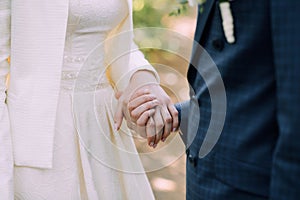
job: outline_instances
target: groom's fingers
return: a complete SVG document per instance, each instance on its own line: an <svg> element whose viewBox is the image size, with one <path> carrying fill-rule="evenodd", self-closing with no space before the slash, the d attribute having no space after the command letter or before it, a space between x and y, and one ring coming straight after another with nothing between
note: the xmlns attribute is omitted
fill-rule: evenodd
<svg viewBox="0 0 300 200"><path fill-rule="evenodd" d="M163 135L161 141L162 139L163 143L170 134L172 130L172 123L173 121L168 109L164 107L161 110L161 114L164 121L165 127L164 125L164 130Z"/></svg>
<svg viewBox="0 0 300 200"><path fill-rule="evenodd" d="M153 147L155 148L159 142L161 140L164 129L164 122L162 116L161 117L160 107L156 107L155 113L153 117L155 124L155 129L156 133L155 142Z"/></svg>
<svg viewBox="0 0 300 200"><path fill-rule="evenodd" d="M151 109L143 113L140 117L136 122L137 125L140 126L146 126L148 122L149 118L153 116L155 112L155 109Z"/></svg>
<svg viewBox="0 0 300 200"><path fill-rule="evenodd" d="M146 94L141 96L140 96L130 101L129 100L128 107L129 112L131 112L135 109L143 104L153 100L157 98L154 95L150 94Z"/></svg>
<svg viewBox="0 0 300 200"><path fill-rule="evenodd" d="M174 133L177 129L178 131L179 125L178 112L174 105L173 104L169 104L171 105L168 105L168 109L170 114L171 114L173 123L172 126L172 130Z"/></svg>
<svg viewBox="0 0 300 200"><path fill-rule="evenodd" d="M155 132L156 134L155 127L155 123L152 117L150 117L147 123L146 128L146 132L148 141L148 145L151 147L154 147L155 141Z"/></svg>

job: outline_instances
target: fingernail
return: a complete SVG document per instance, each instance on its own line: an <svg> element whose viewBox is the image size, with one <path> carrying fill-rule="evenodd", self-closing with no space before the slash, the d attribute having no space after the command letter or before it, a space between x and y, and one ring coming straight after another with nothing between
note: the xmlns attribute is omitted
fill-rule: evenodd
<svg viewBox="0 0 300 200"><path fill-rule="evenodd" d="M119 130L117 129L119 129L117 124L115 122L114 126L114 130L117 131Z"/></svg>
<svg viewBox="0 0 300 200"><path fill-rule="evenodd" d="M156 148L157 146L157 144L155 144L154 143L153 148Z"/></svg>
<svg viewBox="0 0 300 200"><path fill-rule="evenodd" d="M151 142L150 145L152 148L154 146L154 142Z"/></svg>
<svg viewBox="0 0 300 200"><path fill-rule="evenodd" d="M172 131L175 132L178 130L175 128L174 127Z"/></svg>
<svg viewBox="0 0 300 200"><path fill-rule="evenodd" d="M163 143L164 142L166 141L166 138L163 138L161 139Z"/></svg>

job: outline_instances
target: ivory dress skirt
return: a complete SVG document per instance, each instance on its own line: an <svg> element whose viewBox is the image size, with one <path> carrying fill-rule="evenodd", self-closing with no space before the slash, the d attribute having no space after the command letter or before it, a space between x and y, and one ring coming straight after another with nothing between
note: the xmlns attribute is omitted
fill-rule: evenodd
<svg viewBox="0 0 300 200"><path fill-rule="evenodd" d="M98 72L105 66L104 59L105 53L100 44L107 38L108 33L120 23L128 14L128 8L126 0L70 0L68 21L60 95L58 106L54 144L53 169L44 169L24 167L15 167L14 171L15 191L15 199L30 200L95 200L102 199L106 200L123 199L137 200L142 199L154 199L153 193L142 165L133 140L128 130L124 126L121 132L114 131L113 124L113 117L115 101L113 97L114 92L112 87L104 74L98 78ZM85 58L95 47L100 53L98 59L98 68L85 67L84 62Z"/></svg>

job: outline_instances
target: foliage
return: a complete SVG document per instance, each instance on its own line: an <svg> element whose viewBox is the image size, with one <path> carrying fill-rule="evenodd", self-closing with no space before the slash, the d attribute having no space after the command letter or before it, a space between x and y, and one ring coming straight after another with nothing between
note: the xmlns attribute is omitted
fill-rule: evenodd
<svg viewBox="0 0 300 200"><path fill-rule="evenodd" d="M188 4L187 6L188 2L187 0L133 0L133 4L134 18L133 17L135 27L137 28L144 27L163 27L165 26L161 23L161 19L164 17L169 17L173 16L182 17L178 15L185 14L183 15L188 14L190 10Z"/></svg>
<svg viewBox="0 0 300 200"><path fill-rule="evenodd" d="M192 9L188 5L188 0L133 0L133 19L135 28L152 27L170 28L170 25L173 24L174 26L174 21L180 20L182 18L192 13ZM162 48L168 39L161 35L158 37L150 33L145 33L141 38L135 38L138 46L143 47L142 40L154 44L160 43ZM147 58L151 60L150 56L151 57L158 52L157 50L141 48ZM182 9L184 5L184 12L178 10ZM180 12L182 15L179 16Z"/></svg>
<svg viewBox="0 0 300 200"><path fill-rule="evenodd" d="M162 17L168 13L170 12L170 5L174 4L174 0L163 0L165 1L159 0L160 1L154 0L134 0L133 3L134 19L133 17L135 27L137 28L144 27L161 27L163 26L161 22Z"/></svg>

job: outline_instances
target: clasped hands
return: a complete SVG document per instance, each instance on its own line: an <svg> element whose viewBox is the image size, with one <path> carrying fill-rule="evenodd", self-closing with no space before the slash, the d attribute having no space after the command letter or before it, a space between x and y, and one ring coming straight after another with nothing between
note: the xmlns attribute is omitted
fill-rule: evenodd
<svg viewBox="0 0 300 200"><path fill-rule="evenodd" d="M115 127L117 130L120 128L123 118L125 118L129 128L137 133L142 137L147 139L148 145L155 148L160 141L165 141L172 131L176 131L178 128L178 112L170 98L160 86L155 79L150 82L152 75L145 71L135 73L128 87L121 93L116 93L116 97L118 100L118 104L114 119L115 121Z"/></svg>

